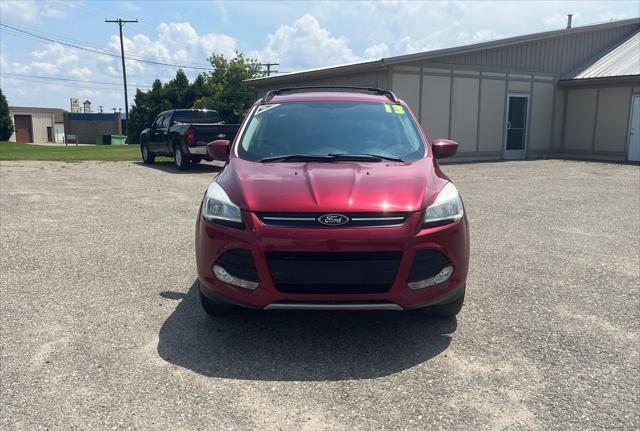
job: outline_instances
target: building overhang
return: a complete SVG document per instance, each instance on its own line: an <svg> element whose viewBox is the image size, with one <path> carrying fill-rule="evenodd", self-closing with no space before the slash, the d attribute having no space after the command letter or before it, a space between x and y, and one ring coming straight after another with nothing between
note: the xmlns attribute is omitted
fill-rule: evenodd
<svg viewBox="0 0 640 431"><path fill-rule="evenodd" d="M558 81L558 85L564 87L594 86L604 86L627 85L640 85L640 75L625 75L623 76L597 77L593 78L571 79L562 79Z"/></svg>

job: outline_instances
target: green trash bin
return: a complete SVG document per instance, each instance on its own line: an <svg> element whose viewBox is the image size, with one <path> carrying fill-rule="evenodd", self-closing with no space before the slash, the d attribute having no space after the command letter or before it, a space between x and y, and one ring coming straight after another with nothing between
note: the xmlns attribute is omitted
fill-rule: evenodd
<svg viewBox="0 0 640 431"><path fill-rule="evenodd" d="M126 145L126 140L127 136L125 135L111 135L111 145Z"/></svg>
<svg viewBox="0 0 640 431"><path fill-rule="evenodd" d="M100 135L96 137L96 145L110 145L111 143L111 135Z"/></svg>

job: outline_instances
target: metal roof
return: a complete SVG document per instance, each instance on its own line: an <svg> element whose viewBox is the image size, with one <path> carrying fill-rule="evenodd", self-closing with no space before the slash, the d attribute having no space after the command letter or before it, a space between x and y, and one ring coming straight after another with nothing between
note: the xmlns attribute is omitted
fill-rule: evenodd
<svg viewBox="0 0 640 431"><path fill-rule="evenodd" d="M387 65L413 61L418 61L459 54L464 54L488 49L497 48L571 34L577 34L599 29L613 28L633 24L640 24L640 17L623 20L613 21L603 23L537 33L468 45L411 54L403 55L353 63L311 69L295 72L251 79L243 81L252 84L263 84L276 83L280 81L285 81L292 77L309 77L339 71L352 72L358 72L375 69L384 69Z"/></svg>
<svg viewBox="0 0 640 431"><path fill-rule="evenodd" d="M9 106L10 113L26 114L35 113L54 113L54 122L59 123L63 123L63 114L68 111L58 108L27 107Z"/></svg>
<svg viewBox="0 0 640 431"><path fill-rule="evenodd" d="M640 75L640 30L617 46L605 53L600 55L563 78L563 80L578 80L621 77L636 76Z"/></svg>
<svg viewBox="0 0 640 431"><path fill-rule="evenodd" d="M117 120L117 114L113 113L68 113L67 115L69 120L82 121L112 121Z"/></svg>

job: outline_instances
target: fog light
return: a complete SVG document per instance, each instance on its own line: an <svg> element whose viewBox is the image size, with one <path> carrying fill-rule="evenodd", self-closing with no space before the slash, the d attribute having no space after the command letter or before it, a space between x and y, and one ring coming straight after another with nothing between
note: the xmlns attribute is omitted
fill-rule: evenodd
<svg viewBox="0 0 640 431"><path fill-rule="evenodd" d="M453 272L453 266L449 265L441 270L436 276L426 279L418 281L408 283L408 287L413 290L420 289L432 286L443 282L449 279Z"/></svg>
<svg viewBox="0 0 640 431"><path fill-rule="evenodd" d="M234 286L252 290L256 289L258 285L258 282L251 281L242 279L234 276L228 273L222 266L218 265L214 265L212 269L214 274L218 280L223 282Z"/></svg>

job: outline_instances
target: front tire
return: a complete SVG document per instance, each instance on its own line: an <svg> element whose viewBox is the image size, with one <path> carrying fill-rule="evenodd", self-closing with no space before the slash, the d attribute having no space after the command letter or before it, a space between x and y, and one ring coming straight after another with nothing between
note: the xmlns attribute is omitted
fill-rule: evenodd
<svg viewBox="0 0 640 431"><path fill-rule="evenodd" d="M213 317L230 314L238 311L239 307L233 305L220 300L206 297L202 292L199 292L200 298L200 302L201 306L204 311L209 317Z"/></svg>
<svg viewBox="0 0 640 431"><path fill-rule="evenodd" d="M184 170L188 169L190 164L190 160L188 156L183 152L181 146L178 144L174 144L174 162L176 167L180 170Z"/></svg>
<svg viewBox="0 0 640 431"><path fill-rule="evenodd" d="M153 164L155 161L155 154L154 154L149 150L147 142L142 142L141 145L141 151L142 159L144 164Z"/></svg>
<svg viewBox="0 0 640 431"><path fill-rule="evenodd" d="M464 292L459 298L452 302L448 303L431 306L424 309L424 313L430 316L449 318L454 317L459 314L462 308L464 301Z"/></svg>

